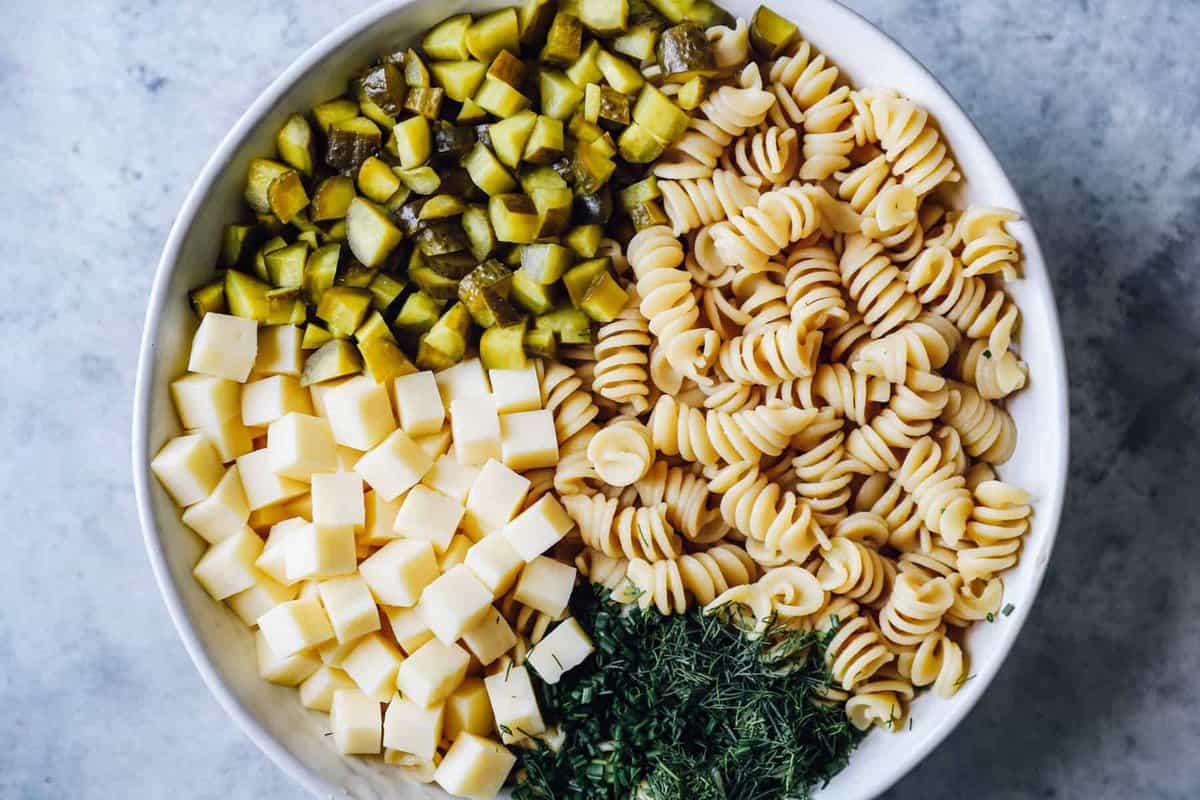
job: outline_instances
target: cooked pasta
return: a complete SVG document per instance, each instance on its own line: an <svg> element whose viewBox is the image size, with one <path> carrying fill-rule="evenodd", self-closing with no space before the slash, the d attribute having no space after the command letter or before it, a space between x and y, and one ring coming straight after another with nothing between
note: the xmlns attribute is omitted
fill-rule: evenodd
<svg viewBox="0 0 1200 800"><path fill-rule="evenodd" d="M811 377L814 373L823 338L821 330L808 330L804 325L794 322L779 324L736 337L721 345L718 355L718 361L721 372L732 381L770 386L792 379Z"/></svg>
<svg viewBox="0 0 1200 800"><path fill-rule="evenodd" d="M824 608L818 612L817 630L824 631L837 630L826 647L826 662L835 681L846 691L850 691L870 678L884 666L896 659L876 623L869 617L862 614L860 606L850 598L836 597Z"/></svg>
<svg viewBox="0 0 1200 800"><path fill-rule="evenodd" d="M656 461L642 478L635 483L639 501L646 506L666 505L667 518L677 531L693 543L704 544L722 539L729 528L714 518L714 510L708 504L710 493L707 481L682 467L669 465L664 461Z"/></svg>
<svg viewBox="0 0 1200 800"><path fill-rule="evenodd" d="M992 274L998 274L1008 281L1018 277L1016 263L1019 256L1017 242L1007 230L1006 223L1018 220L1019 216L1016 212L1002 208L972 206L963 213L958 223L958 234L962 242L961 258L964 266L964 274L969 277Z"/></svg>
<svg viewBox="0 0 1200 800"><path fill-rule="evenodd" d="M965 485L965 480L955 464L946 458L946 451L930 437L922 437L908 452L896 475L898 481L913 496L925 526L932 532L941 535L952 547L965 535L967 521L975 507L971 494Z"/></svg>
<svg viewBox="0 0 1200 800"><path fill-rule="evenodd" d="M990 464L1002 464L1010 458L1016 446L1016 428L1013 420L1006 410L986 399L973 387L959 383L951 383L949 395L942 417L947 424L957 431L968 454Z"/></svg>
<svg viewBox="0 0 1200 800"><path fill-rule="evenodd" d="M817 546L828 546L828 539L816 521L811 507L794 493L784 491L779 484L769 481L752 462L744 462L724 467L709 482L710 490L723 495L719 511L726 522L747 537L747 549L757 562L766 566L776 566L789 562L802 563Z"/></svg>
<svg viewBox="0 0 1200 800"><path fill-rule="evenodd" d="M786 263L788 268L784 281L786 289L786 302L793 320L809 329L823 328L830 323L844 322L848 317L836 255L828 245L801 242L787 250Z"/></svg>
<svg viewBox="0 0 1200 800"><path fill-rule="evenodd" d="M967 677L967 666L962 648L948 636L942 629L927 636L920 644L911 658L910 677L913 685L917 687L932 686L932 691L937 695L944 698L953 696Z"/></svg>
<svg viewBox="0 0 1200 800"><path fill-rule="evenodd" d="M947 148L925 111L910 101L895 95L875 97L871 102L871 111L882 148L893 171L919 195L925 195L944 182L955 182L961 179Z"/></svg>
<svg viewBox="0 0 1200 800"><path fill-rule="evenodd" d="M942 618L953 604L953 590L945 578L923 579L911 572L900 572L896 577L886 602L880 612L880 630L890 643L903 647L918 646L924 638L937 630L941 624Z"/></svg>
<svg viewBox="0 0 1200 800"><path fill-rule="evenodd" d="M735 23L733 28L723 25L712 26L706 29L706 37L711 44L715 63L717 68L724 69L739 67L747 63L750 52L750 38L749 29L744 19L738 18Z"/></svg>
<svg viewBox="0 0 1200 800"><path fill-rule="evenodd" d="M851 724L860 730L866 730L873 726L877 726L893 732L903 730L906 717L906 704L913 698L915 691L910 682L891 677L873 680L860 686L854 694L846 700L845 707L846 714Z"/></svg>
<svg viewBox="0 0 1200 800"><path fill-rule="evenodd" d="M859 234L852 234L846 238L844 251L841 256L839 268L848 293L867 324L872 325L872 336L878 338L894 330L904 323L917 317L921 310L920 302L907 288L900 272L884 253L882 245Z"/></svg>
<svg viewBox="0 0 1200 800"><path fill-rule="evenodd" d="M927 373L939 370L947 363L961 341L961 334L949 321L937 315L926 312L887 335L866 344L857 351L850 365L857 372L884 378L893 383L905 383L911 370Z"/></svg>
<svg viewBox="0 0 1200 800"><path fill-rule="evenodd" d="M830 541L830 546L822 551L822 563L817 575L821 587L833 594L847 597L868 606L877 602L889 591L897 572L896 565L875 551L850 538L835 536Z"/></svg>
<svg viewBox="0 0 1200 800"><path fill-rule="evenodd" d="M665 506L621 508L616 500L597 495L576 494L563 497L563 505L579 527L580 535L585 544L611 557L639 558L650 561L676 558L682 554L682 542L667 520Z"/></svg>
<svg viewBox="0 0 1200 800"><path fill-rule="evenodd" d="M816 412L782 405L766 405L731 413L710 409L702 410L663 394L655 405L649 423L654 446L661 453L710 466L723 462L757 461L763 455L779 455L792 439L815 419Z"/></svg>
<svg viewBox="0 0 1200 800"><path fill-rule="evenodd" d="M747 183L760 188L785 184L797 175L800 166L801 152L799 136L794 128L771 125L739 137L722 155L721 164L724 169L741 174Z"/></svg>
<svg viewBox="0 0 1200 800"><path fill-rule="evenodd" d="M649 349L651 342L648 323L639 310L640 301L635 290L630 292L629 300L614 320L600 327L597 332L594 354L596 359L592 384L593 392L619 405L629 405L635 414L640 414L649 407Z"/></svg>
<svg viewBox="0 0 1200 800"><path fill-rule="evenodd" d="M759 191L737 172L723 169L714 170L711 177L688 180L661 180L658 184L663 196L663 209L672 224L674 235L680 235L704 225L708 225L739 213L744 209L757 203L759 199Z"/></svg>
<svg viewBox="0 0 1200 800"><path fill-rule="evenodd" d="M598 477L611 486L620 487L630 486L645 476L654 462L655 450L650 431L640 422L635 419L623 419L607 424L591 438L587 450L587 455Z"/></svg>
<svg viewBox="0 0 1200 800"><path fill-rule="evenodd" d="M683 613L693 604L707 605L732 587L750 584L758 575L758 567L744 549L732 544L723 544L706 550L684 555L673 561L649 562L636 558L629 562L627 577L639 590L638 603L644 608L654 605L662 614Z"/></svg>
<svg viewBox="0 0 1200 800"><path fill-rule="evenodd" d="M761 268L771 258L791 244L807 238L819 231L828 234L858 229L858 218L853 210L833 198L821 187L811 184L793 183L762 194L757 204L711 226L711 234L718 252L725 261L751 269Z"/></svg>
<svg viewBox="0 0 1200 800"><path fill-rule="evenodd" d="M561 448L573 436L582 430L595 419L599 411L592 398L583 388L583 382L570 367L558 362L552 362L545 368L541 383L543 408L553 413L557 437Z"/></svg>

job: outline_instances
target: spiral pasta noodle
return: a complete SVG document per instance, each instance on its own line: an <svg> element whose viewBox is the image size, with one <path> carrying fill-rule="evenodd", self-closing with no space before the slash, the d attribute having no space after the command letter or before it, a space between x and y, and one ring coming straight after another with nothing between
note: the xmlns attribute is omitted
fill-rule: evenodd
<svg viewBox="0 0 1200 800"><path fill-rule="evenodd" d="M727 263L734 263L750 269L759 269L788 245L809 237L819 231L830 233L837 231L857 230L859 221L853 210L833 198L821 187L810 184L793 183L761 194L756 205L713 225L710 230L717 251Z"/></svg>
<svg viewBox="0 0 1200 800"><path fill-rule="evenodd" d="M597 495L591 496L578 494L562 497L564 507L577 524L584 544L612 557L638 558L649 561L678 558L682 553L682 542L667 520L665 506L621 508L616 500Z"/></svg>
<svg viewBox="0 0 1200 800"><path fill-rule="evenodd" d="M830 546L822 551L822 563L817 574L821 587L833 594L847 597L868 606L876 602L888 592L897 573L896 565L878 553L849 538L835 536L830 541Z"/></svg>
<svg viewBox="0 0 1200 800"><path fill-rule="evenodd" d="M845 711L848 721L856 728L862 732L874 726L884 728L892 732L903 730L906 717L906 703L912 699L915 693L914 687L910 682L896 677L889 676L875 679L861 685L845 703Z"/></svg>
<svg viewBox="0 0 1200 800"><path fill-rule="evenodd" d="M839 430L824 437L791 460L795 478L794 490L809 503L819 524L825 527L832 527L845 518L850 497L850 485L855 475L862 473L857 463L846 457L843 443L845 434Z"/></svg>
<svg viewBox="0 0 1200 800"><path fill-rule="evenodd" d="M867 424L874 414L879 404L886 403L892 395L892 387L886 380L855 371L841 363L818 365L812 377L791 380L768 388L766 395L768 400L783 399L805 408L829 407L837 414L858 425Z"/></svg>
<svg viewBox="0 0 1200 800"><path fill-rule="evenodd" d="M851 366L856 372L883 378L893 383L905 383L910 369L928 373L940 369L946 364L961 342L961 334L948 320L925 311L914 320L904 324L891 333L867 343L855 353Z"/></svg>
<svg viewBox="0 0 1200 800"><path fill-rule="evenodd" d="M941 418L960 435L967 453L988 463L1001 464L1010 458L1016 447L1016 426L1008 412L985 398L973 387L958 382L950 385L948 400Z"/></svg>
<svg viewBox="0 0 1200 800"><path fill-rule="evenodd" d="M841 172L834 176L839 181L838 190L838 197L849 204L856 212L864 215L883 189L896 184L885 156L880 155L848 172Z"/></svg>
<svg viewBox="0 0 1200 800"><path fill-rule="evenodd" d="M965 580L986 578L1015 565L1023 536L1028 532L1031 509L1027 492L999 481L991 480L982 483L974 489L975 504L966 531L967 538L976 544L958 550L958 567Z"/></svg>
<svg viewBox="0 0 1200 800"><path fill-rule="evenodd" d="M799 107L805 111L829 95L838 77L839 71L806 40L800 40L794 47L792 53L781 57L772 63L768 74L769 80L782 85L794 99Z"/></svg>
<svg viewBox="0 0 1200 800"><path fill-rule="evenodd" d="M912 188L917 195L923 196L944 182L955 182L961 179L947 148L925 111L906 99L894 95L877 97L871 101L871 111L882 148L894 172L902 177L902 182Z"/></svg>
<svg viewBox="0 0 1200 800"><path fill-rule="evenodd" d="M592 398L583 388L583 382L573 369L559 362L551 362L545 367L541 382L542 400L543 408L552 412L560 448L573 436L582 430L595 419L599 411Z"/></svg>
<svg viewBox="0 0 1200 800"><path fill-rule="evenodd" d="M932 690L937 696L945 698L953 696L964 681L967 675L967 664L962 648L942 631L936 631L924 639L917 648L911 659L910 678L915 687L932 686Z"/></svg>
<svg viewBox="0 0 1200 800"><path fill-rule="evenodd" d="M635 414L640 414L649 407L648 397L650 392L648 382L649 349L651 342L648 323L638 309L639 299L633 290L627 303L614 320L600 327L597 334L594 352L596 360L591 387L595 393L615 403L630 406Z"/></svg>
<svg viewBox="0 0 1200 800"><path fill-rule="evenodd" d="M837 258L832 249L826 245L800 243L786 251L787 272L784 279L786 301L793 321L809 329L823 328L830 323L839 323L848 319L845 297L842 290Z"/></svg>
<svg viewBox="0 0 1200 800"><path fill-rule="evenodd" d="M939 534L952 546L965 536L967 521L975 508L971 493L965 486L965 480L955 464L946 460L944 449L930 437L922 437L908 452L896 475L898 481L913 496L925 525L931 532Z"/></svg>
<svg viewBox="0 0 1200 800"><path fill-rule="evenodd" d="M662 395L656 404L649 421L654 446L661 453L710 466L722 461L729 463L744 461L756 461L764 455L779 455L792 439L817 417L814 411L778 405L764 405L751 409L730 413L710 409L704 410L682 403L668 395Z"/></svg>
<svg viewBox="0 0 1200 800"><path fill-rule="evenodd" d="M673 561L648 562L638 559L631 560L628 567L628 578L639 590L638 604L644 608L654 605L663 615L684 613L694 602L705 606L732 587L750 584L758 575L758 567L743 548L730 544L723 544L703 551L684 555Z"/></svg>
<svg viewBox="0 0 1200 800"><path fill-rule="evenodd" d="M827 644L825 657L826 663L835 681L844 690L851 691L874 675L885 665L893 661L895 657L888 647L883 635L870 618L860 614L860 605L848 598L836 597L823 609L819 611L816 629L823 632L836 631Z"/></svg>
<svg viewBox="0 0 1200 800"><path fill-rule="evenodd" d="M759 564L774 566L790 561L801 564L817 546L828 546L828 540L816 521L810 506L791 492L785 492L779 484L769 481L752 462L743 462L725 467L710 480L709 489L722 495L719 509L725 521L748 538L747 549Z"/></svg>
<svg viewBox="0 0 1200 800"><path fill-rule="evenodd" d="M794 128L771 125L753 132L748 132L738 139L722 154L721 163L724 169L740 174L747 183L757 187L783 185L796 176L800 166L801 151L799 136Z"/></svg>
<svg viewBox="0 0 1200 800"><path fill-rule="evenodd" d="M708 504L710 493L707 481L682 467L670 466L664 461L657 461L635 485L641 504L647 506L666 505L667 519L678 532L693 543L706 544L723 538L728 529L719 519L714 519L714 511Z"/></svg>
<svg viewBox="0 0 1200 800"><path fill-rule="evenodd" d="M1017 240L1008 233L1006 223L1018 220L1020 216L1012 210L995 207L978 207L972 206L963 213L958 223L958 234L962 242L961 260L964 266L964 274L969 277L998 274L1009 281L1018 277L1017 263L1019 256Z"/></svg>
<svg viewBox="0 0 1200 800"><path fill-rule="evenodd" d="M881 631L889 642L902 647L918 646L924 638L940 628L943 616L953 604L953 592L948 582L943 578L923 579L913 573L901 571L896 577L890 594L879 615Z"/></svg>
<svg viewBox="0 0 1200 800"><path fill-rule="evenodd" d="M822 331L810 330L795 322L785 324L779 324L736 337L721 345L718 354L718 362L721 372L732 381L770 386L792 379L811 377L814 373L823 338Z"/></svg>
<svg viewBox="0 0 1200 800"><path fill-rule="evenodd" d="M865 235L880 242L888 250L894 261L908 262L919 253L924 243L924 231L918 215L919 199L910 187L902 185L889 185L879 192L864 214L861 231Z"/></svg>
<svg viewBox="0 0 1200 800"><path fill-rule="evenodd" d="M954 602L945 617L945 623L958 627L966 627L975 622L984 620L1000 612L1003 595L1003 581L997 577L968 579L958 573L946 576L954 592Z"/></svg>
<svg viewBox="0 0 1200 800"><path fill-rule="evenodd" d="M559 460L555 468L554 485L555 491L561 495L590 493L598 489L602 484L587 454L587 449L593 436L599 431L599 427L589 421L587 425L560 445Z"/></svg>
<svg viewBox="0 0 1200 800"><path fill-rule="evenodd" d="M882 245L859 234L852 234L845 239L845 248L839 263L839 268L848 293L862 315L865 323L872 326L872 336L878 338L891 332L904 323L916 318L922 309L917 297L909 292L900 272L884 253Z"/></svg>
<svg viewBox="0 0 1200 800"><path fill-rule="evenodd" d="M745 208L755 205L760 197L759 191L735 171L716 169L710 177L687 180L661 180L658 184L663 196L663 209L671 223L674 235L681 235L704 225L709 225L741 212Z"/></svg>
<svg viewBox="0 0 1200 800"><path fill-rule="evenodd" d="M738 18L733 28L723 25L717 25L707 28L705 32L706 37L712 47L715 62L717 69L727 69L745 64L749 61L750 49L749 29L744 19Z"/></svg>
<svg viewBox="0 0 1200 800"><path fill-rule="evenodd" d="M882 519L888 530L888 546L902 554L918 549L920 545L922 525L915 501L899 483L883 472L876 472L865 480L854 497L853 507L857 513L870 513Z"/></svg>
<svg viewBox="0 0 1200 800"><path fill-rule="evenodd" d="M949 393L943 389L920 393L904 385L897 387L886 407L866 424L852 430L847 439L846 448L849 455L869 471L883 472L899 469L902 455L933 430L933 420L937 419L945 407Z"/></svg>
<svg viewBox="0 0 1200 800"><path fill-rule="evenodd" d="M645 476L654 462L655 450L650 431L640 422L635 419L621 419L609 423L592 437L587 448L587 456L599 478L614 487L630 486Z"/></svg>

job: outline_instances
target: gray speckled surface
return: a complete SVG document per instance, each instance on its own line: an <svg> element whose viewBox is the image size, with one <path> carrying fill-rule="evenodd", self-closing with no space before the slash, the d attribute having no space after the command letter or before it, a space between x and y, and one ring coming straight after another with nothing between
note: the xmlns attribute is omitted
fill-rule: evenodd
<svg viewBox="0 0 1200 800"><path fill-rule="evenodd" d="M0 382L0 507L8 543L0 567L0 798L286 798L301 793L232 726L202 685L176 638L153 584L135 518L128 466L129 409L142 315L157 254L190 182L228 127L272 77L331 26L365 4L356 0L208 0L204 3L47 1L5 3L6 36L0 47L0 93L7 105L0 127L0 233L6 245L0 336L12 358ZM1194 240L1200 233L1199 4L1118 0L854 0L857 7L927 63L979 124L1027 202L1054 276L1069 351L1073 404L1072 484L1055 558L1036 609L996 684L952 739L888 795L895 798L1192 798L1200 796L1200 584L1197 579L1200 453L1200 262Z"/></svg>

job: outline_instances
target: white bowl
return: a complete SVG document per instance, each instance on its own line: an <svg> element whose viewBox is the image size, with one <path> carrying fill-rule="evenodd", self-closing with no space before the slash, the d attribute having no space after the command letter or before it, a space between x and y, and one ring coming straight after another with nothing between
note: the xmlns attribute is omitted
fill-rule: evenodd
<svg viewBox="0 0 1200 800"><path fill-rule="evenodd" d="M252 636L228 609L212 601L190 575L202 543L181 524L177 510L149 473L148 460L179 428L169 399L168 382L183 372L195 322L185 294L211 274L223 225L237 214L248 160L273 149L273 136L287 115L339 94L353 71L453 13L484 10L507 4L499 0L386 0L345 22L305 53L265 90L229 133L199 175L171 231L153 284L139 361L133 420L133 472L138 506L148 554L165 602L188 652L215 697L257 745L296 781L318 796L356 798L445 797L438 789L410 786L384 765L339 756L324 735L325 717L300 707L293 691L269 684L257 676ZM1031 384L1009 406L1019 428L1019 445L1002 476L1033 491L1037 510L1020 565L1005 576L1006 600L1016 608L1010 616L976 626L969 638L971 680L949 701L926 694L913 703L914 728L897 734L874 732L853 754L849 766L818 796L851 800L874 797L892 785L948 735L988 687L1027 617L1049 558L1063 502L1068 458L1068 412L1065 358L1046 266L1030 225L1014 225L1025 255L1025 278L1010 285L1025 317L1020 345L1031 372ZM1013 188L979 132L942 86L906 51L860 16L830 0L776 5L858 85L893 86L933 113L968 180L961 190L969 202L1024 210ZM751 0L724 0L729 10L748 19L758 3Z"/></svg>

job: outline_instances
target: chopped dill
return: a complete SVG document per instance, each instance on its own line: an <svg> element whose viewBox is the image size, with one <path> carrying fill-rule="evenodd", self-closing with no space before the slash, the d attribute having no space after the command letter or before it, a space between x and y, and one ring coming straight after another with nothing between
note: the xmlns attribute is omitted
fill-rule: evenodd
<svg viewBox="0 0 1200 800"><path fill-rule="evenodd" d="M1004 606L1001 612L1005 617L1009 617L1015 608L1014 604L1009 603Z"/></svg>
<svg viewBox="0 0 1200 800"><path fill-rule="evenodd" d="M813 786L826 781L845 766L849 753L860 738L840 708L813 703L814 693L830 684L821 656L827 635L796 631L774 623L760 639L748 640L731 620L736 609L705 618L698 611L670 617L612 603L590 586L577 588L571 607L578 621L593 634L596 655L554 685L538 684L539 701L548 725L558 725L566 734L564 745L556 752L542 744L519 752L521 781L514 787L513 800L556 800L566 797L605 800L805 800Z"/></svg>
<svg viewBox="0 0 1200 800"><path fill-rule="evenodd" d="M994 613L988 612L986 616L986 621L989 623L994 623L995 619Z"/></svg>

